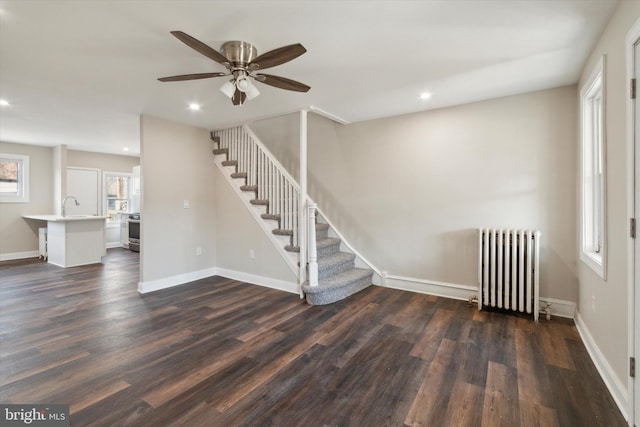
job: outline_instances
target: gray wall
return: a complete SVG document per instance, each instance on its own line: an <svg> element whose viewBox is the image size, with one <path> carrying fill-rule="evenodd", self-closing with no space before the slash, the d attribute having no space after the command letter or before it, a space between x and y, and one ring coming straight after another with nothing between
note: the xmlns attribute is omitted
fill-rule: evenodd
<svg viewBox="0 0 640 427"><path fill-rule="evenodd" d="M577 302L576 243L576 86L570 86L438 110L341 126L314 114L309 114L309 193L351 243L378 268L394 275L426 280L475 286L477 282L477 227L538 228L542 233L541 266L541 296ZM298 154L298 115L292 115L256 122L250 126L276 156L297 176Z"/></svg>
<svg viewBox="0 0 640 427"><path fill-rule="evenodd" d="M628 290L628 260L627 256L628 230L628 206L627 193L631 191L630 184L627 179L629 173L627 161L627 112L626 107L628 92L626 73L625 44L625 37L640 15L640 2L634 1L621 2L592 53L583 70L579 85L581 88L601 56L606 53L606 131L607 195L608 265L607 281L604 281L583 262L578 262L579 292L578 308L581 319L601 352L614 371L621 388L626 391L628 356L628 309L627 302L630 297Z"/></svg>
<svg viewBox="0 0 640 427"><path fill-rule="evenodd" d="M141 235L141 282L150 282L183 275L215 267L216 257L216 214L214 165L211 152L212 147L207 130L148 116L141 116L141 168L142 172ZM202 255L196 256L196 247L202 248ZM189 209L183 208L185 199L189 201Z"/></svg>

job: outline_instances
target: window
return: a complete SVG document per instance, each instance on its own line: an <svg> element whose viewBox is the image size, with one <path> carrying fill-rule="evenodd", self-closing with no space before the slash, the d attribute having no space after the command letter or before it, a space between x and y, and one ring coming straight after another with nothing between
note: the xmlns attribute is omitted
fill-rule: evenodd
<svg viewBox="0 0 640 427"><path fill-rule="evenodd" d="M120 214L128 213L131 203L130 196L131 174L126 173L104 172L104 196L105 194L104 206L105 216L107 216L107 224L111 223L114 224L120 222Z"/></svg>
<svg viewBox="0 0 640 427"><path fill-rule="evenodd" d="M0 202L29 203L29 156L13 154L0 154Z"/></svg>
<svg viewBox="0 0 640 427"><path fill-rule="evenodd" d="M606 173L605 90L604 68L605 64L605 57L603 56L587 81L581 91L581 238L581 259L595 271L601 277L606 280Z"/></svg>

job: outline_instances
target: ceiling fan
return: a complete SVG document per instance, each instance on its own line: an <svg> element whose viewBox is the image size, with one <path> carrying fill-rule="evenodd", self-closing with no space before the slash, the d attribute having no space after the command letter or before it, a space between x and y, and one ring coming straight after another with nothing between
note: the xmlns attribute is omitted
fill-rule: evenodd
<svg viewBox="0 0 640 427"><path fill-rule="evenodd" d="M246 99L250 100L258 96L260 92L250 79L282 89L301 92L307 92L311 87L288 78L256 72L260 70L273 67L290 61L305 53L306 49L299 43L286 46L275 49L258 56L256 48L249 43L241 41L229 41L224 43L221 48L221 53L198 40L181 31L171 31L171 34L187 45L201 54L219 63L227 68L227 72L215 72L180 75L161 78L157 79L162 82L169 82L211 78L215 77L232 76L220 89L225 95L231 99L234 105L242 105Z"/></svg>

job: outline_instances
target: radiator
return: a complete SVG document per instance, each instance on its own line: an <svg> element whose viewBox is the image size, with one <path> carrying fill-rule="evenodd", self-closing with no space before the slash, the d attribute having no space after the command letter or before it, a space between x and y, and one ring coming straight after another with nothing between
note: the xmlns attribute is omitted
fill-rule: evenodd
<svg viewBox="0 0 640 427"><path fill-rule="evenodd" d="M479 254L478 273L479 286L478 291L478 309L489 307L531 314L534 320L538 322L539 310L539 262L540 232L536 230L520 230L483 228L479 230L478 241Z"/></svg>

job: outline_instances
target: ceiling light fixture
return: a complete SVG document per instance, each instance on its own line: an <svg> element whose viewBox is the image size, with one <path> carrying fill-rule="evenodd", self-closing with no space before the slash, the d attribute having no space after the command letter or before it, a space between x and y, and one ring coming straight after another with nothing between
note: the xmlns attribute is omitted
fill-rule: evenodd
<svg viewBox="0 0 640 427"><path fill-rule="evenodd" d="M7 100L3 99L0 99L0 106L9 106L10 104Z"/></svg>
<svg viewBox="0 0 640 427"><path fill-rule="evenodd" d="M127 147L123 147L123 151L128 152L129 150L129 148Z"/></svg>
<svg viewBox="0 0 640 427"><path fill-rule="evenodd" d="M260 92L257 88L251 81L248 75L241 74L233 79L224 83L220 90L223 93L229 98L232 99L237 88L237 90L246 94L247 99L251 100L258 96Z"/></svg>
<svg viewBox="0 0 640 427"><path fill-rule="evenodd" d="M193 111L198 111L202 108L201 107L198 103L190 103L188 106L189 109Z"/></svg>
<svg viewBox="0 0 640 427"><path fill-rule="evenodd" d="M430 99L432 95L430 94L432 93L424 92L420 94L420 99L425 100Z"/></svg>

